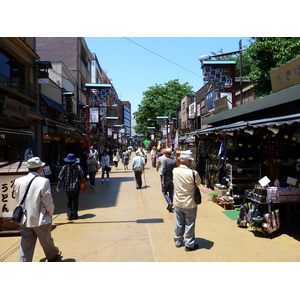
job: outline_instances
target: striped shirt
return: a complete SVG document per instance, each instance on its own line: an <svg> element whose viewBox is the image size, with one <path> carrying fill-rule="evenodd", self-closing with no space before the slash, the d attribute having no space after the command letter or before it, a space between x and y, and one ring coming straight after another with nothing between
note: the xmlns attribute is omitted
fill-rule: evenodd
<svg viewBox="0 0 300 300"><path fill-rule="evenodd" d="M62 167L62 168L58 176L58 181L57 188L59 189L62 183L63 183L65 191L69 191L75 189L79 189L79 187L78 180L84 177L83 171L82 170L80 166L76 164L67 164Z"/></svg>

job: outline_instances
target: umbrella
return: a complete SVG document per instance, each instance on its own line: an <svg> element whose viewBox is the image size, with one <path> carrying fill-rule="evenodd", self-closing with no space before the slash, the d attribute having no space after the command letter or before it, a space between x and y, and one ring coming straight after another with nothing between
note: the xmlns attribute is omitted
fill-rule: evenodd
<svg viewBox="0 0 300 300"><path fill-rule="evenodd" d="M143 142L146 147L148 147L151 143L152 142L148 140L144 140Z"/></svg>

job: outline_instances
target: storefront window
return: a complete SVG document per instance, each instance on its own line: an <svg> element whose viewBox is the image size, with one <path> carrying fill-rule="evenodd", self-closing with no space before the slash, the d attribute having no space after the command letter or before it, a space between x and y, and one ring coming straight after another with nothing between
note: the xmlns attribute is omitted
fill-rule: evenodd
<svg viewBox="0 0 300 300"><path fill-rule="evenodd" d="M0 74L5 76L5 77L10 79L17 83L24 85L24 66L16 60L9 55L2 51L0 51Z"/></svg>
<svg viewBox="0 0 300 300"><path fill-rule="evenodd" d="M6 76L4 77L10 78L10 58L5 55L5 54L0 51L0 74Z"/></svg>

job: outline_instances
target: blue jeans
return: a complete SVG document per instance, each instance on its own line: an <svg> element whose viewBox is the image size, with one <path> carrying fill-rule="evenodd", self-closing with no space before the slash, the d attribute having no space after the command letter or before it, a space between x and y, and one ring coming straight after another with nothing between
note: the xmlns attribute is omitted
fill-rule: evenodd
<svg viewBox="0 0 300 300"><path fill-rule="evenodd" d="M92 172L89 173L90 183L92 186L95 186L95 181L96 171Z"/></svg>
<svg viewBox="0 0 300 300"><path fill-rule="evenodd" d="M190 209L186 209L175 206L174 210L176 223L174 233L174 242L178 241L182 243L184 239L184 233L185 235L185 247L189 247L192 248L194 247L195 233L195 222L197 214L197 207Z"/></svg>
<svg viewBox="0 0 300 300"><path fill-rule="evenodd" d="M104 177L105 171L108 179L109 177L109 172L108 170L107 172L103 166L102 171L102 179L104 179Z"/></svg>
<svg viewBox="0 0 300 300"><path fill-rule="evenodd" d="M165 178L164 187L162 184L162 192L165 198L168 205L172 204L173 202L174 186L173 181Z"/></svg>

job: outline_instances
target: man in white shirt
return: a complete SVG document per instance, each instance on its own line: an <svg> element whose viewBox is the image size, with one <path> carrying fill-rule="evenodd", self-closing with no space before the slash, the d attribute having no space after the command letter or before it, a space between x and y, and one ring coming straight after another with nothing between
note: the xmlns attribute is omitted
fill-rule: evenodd
<svg viewBox="0 0 300 300"><path fill-rule="evenodd" d="M162 149L162 153L164 154L157 159L157 163L156 167L157 173L159 170L160 175L160 179L161 181L162 171L163 162L167 157L165 155L165 149Z"/></svg>
<svg viewBox="0 0 300 300"><path fill-rule="evenodd" d="M184 239L184 233L185 235L185 251L194 251L200 247L195 243L195 222L197 214L197 205L194 200L194 187L201 185L201 180L198 172L190 169L193 160L191 151L183 151L179 157L180 163L180 167L174 168L173 173L174 195L173 197L175 217L176 223L174 233L174 239L176 247L181 247ZM195 176L195 184L194 186L194 182L193 171Z"/></svg>
<svg viewBox="0 0 300 300"><path fill-rule="evenodd" d="M145 162L143 157L141 156L141 152L139 151L136 152L136 156L132 161L132 170L134 171L136 183L136 189L141 189L142 185L142 174L144 170L144 166Z"/></svg>

